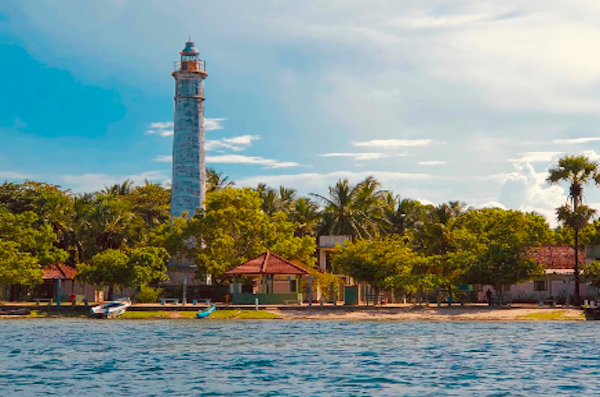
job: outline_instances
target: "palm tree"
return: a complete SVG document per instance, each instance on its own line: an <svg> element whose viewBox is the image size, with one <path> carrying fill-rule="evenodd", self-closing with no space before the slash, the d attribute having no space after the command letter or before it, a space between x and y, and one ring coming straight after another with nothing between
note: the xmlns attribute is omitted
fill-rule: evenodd
<svg viewBox="0 0 600 397"><path fill-rule="evenodd" d="M228 176L224 176L221 172L217 173L213 168L207 168L207 192L212 192L221 190L227 188L235 186L235 181L230 180Z"/></svg>
<svg viewBox="0 0 600 397"><path fill-rule="evenodd" d="M74 238L78 253L78 260L85 263L94 255L107 249L125 249L138 245L145 240L146 236L143 220L133 211L130 204L113 195L99 194L91 195L87 194L74 198L74 205L75 212L74 221Z"/></svg>
<svg viewBox="0 0 600 397"><path fill-rule="evenodd" d="M134 184L132 180L128 179L119 184L114 184L110 186L105 186L101 191L101 193L108 195L122 196L130 194L133 190L133 186Z"/></svg>
<svg viewBox="0 0 600 397"><path fill-rule="evenodd" d="M569 194L567 199L567 203L556 210L558 220L574 229L574 242L575 258L574 267L575 289L575 304L579 304L580 299L579 276L579 232L589 221L591 217L595 214L595 210L592 209L583 204L583 187L591 182L595 183L596 185L600 184L600 168L598 163L590 160L585 155L566 156L558 160L558 165L549 169L546 181L550 184L558 184L566 181L569 185Z"/></svg>
<svg viewBox="0 0 600 397"><path fill-rule="evenodd" d="M295 234L298 237L303 237L308 235L313 236L316 234L317 227L321 219L320 207L313 201L307 198L301 197L294 201L292 210L288 216L289 220L297 224Z"/></svg>
<svg viewBox="0 0 600 397"><path fill-rule="evenodd" d="M289 215L293 210L297 194L296 190L292 188L286 188L283 186L279 186L278 205L278 210L283 212Z"/></svg>
<svg viewBox="0 0 600 397"><path fill-rule="evenodd" d="M347 179L339 180L334 187L329 187L329 197L316 194L310 194L324 203L323 220L321 230L321 234L351 235L355 238L371 238L378 234L382 229L385 222L385 207L384 192L378 190L381 184L372 177L368 177L352 187Z"/></svg>
<svg viewBox="0 0 600 397"><path fill-rule="evenodd" d="M262 203L261 208L266 214L270 216L275 213L278 209L277 204L278 199L277 192L263 183L262 183L257 186L256 190L262 198Z"/></svg>
<svg viewBox="0 0 600 397"><path fill-rule="evenodd" d="M451 251L451 247L453 240L452 225L453 227L453 221L471 209L463 202L455 201L441 204L427 212L426 221L423 226L420 236L422 247L429 255L442 255Z"/></svg>
<svg viewBox="0 0 600 397"><path fill-rule="evenodd" d="M144 220L148 230L152 230L169 220L170 214L170 190L165 188L159 184L154 183L146 180L142 186L135 187L131 193L120 198L131 205L131 210Z"/></svg>

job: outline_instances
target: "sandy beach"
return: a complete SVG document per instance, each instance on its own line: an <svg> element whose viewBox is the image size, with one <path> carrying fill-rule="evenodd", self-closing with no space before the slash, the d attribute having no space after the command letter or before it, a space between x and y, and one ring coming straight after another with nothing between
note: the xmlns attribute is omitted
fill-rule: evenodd
<svg viewBox="0 0 600 397"><path fill-rule="evenodd" d="M498 308L480 307L417 307L393 308L378 307L371 310L346 310L323 308L307 308L299 310L290 309L269 311L284 319L342 320L377 320L400 321L540 321L559 320L586 321L581 309L575 308L551 308L529 307Z"/></svg>
<svg viewBox="0 0 600 397"><path fill-rule="evenodd" d="M490 307L482 305L445 307L429 306L416 306L408 305L368 306L263 306L256 312L252 306L218 306L218 310L209 319L214 320L276 319L283 320L393 321L586 321L582 309L570 307L542 307L532 304L524 304L511 307ZM193 319L197 310L200 310L204 307L178 306L164 306L140 304L131 307L123 317L129 319ZM8 315L4 310L0 311L0 318L87 317L87 310L80 307L43 307L28 305L21 305L10 309L31 311L31 314L13 313L18 315Z"/></svg>

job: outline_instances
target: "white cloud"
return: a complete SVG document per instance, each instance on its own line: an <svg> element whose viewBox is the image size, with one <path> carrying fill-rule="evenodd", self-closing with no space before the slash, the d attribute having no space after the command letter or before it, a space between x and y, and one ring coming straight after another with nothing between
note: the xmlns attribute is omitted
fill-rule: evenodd
<svg viewBox="0 0 600 397"><path fill-rule="evenodd" d="M235 151L241 151L247 149L252 143L254 141L259 139L259 136L255 135L244 135L231 138L223 138L219 140L207 140L205 143L205 150L209 151L223 149L229 149Z"/></svg>
<svg viewBox="0 0 600 397"><path fill-rule="evenodd" d="M551 225L555 226L557 223L555 216L555 208L565 203L567 197L562 186L550 185L546 182L547 172L536 172L533 165L527 163L523 164L514 163L515 171L508 174L500 189L500 198L497 200L508 208L518 209L525 211L534 211L545 216Z"/></svg>
<svg viewBox="0 0 600 397"><path fill-rule="evenodd" d="M520 157L515 159L509 159L510 162L528 163L545 162L551 162L555 158L563 152L553 152L549 151L545 152L539 151L541 152L530 152L520 153Z"/></svg>
<svg viewBox="0 0 600 397"><path fill-rule="evenodd" d="M205 131L207 131L220 130L224 128L221 123L221 122L226 120L226 118L206 118L205 117L204 122Z"/></svg>
<svg viewBox="0 0 600 397"><path fill-rule="evenodd" d="M596 141L600 141L600 137L580 137L582 138L562 139L556 139L552 141L552 143L557 144L576 144L587 143Z"/></svg>
<svg viewBox="0 0 600 397"><path fill-rule="evenodd" d="M174 123L169 121L164 122L155 122L151 123L148 130L146 130L146 134L156 134L165 137L172 136L174 133L173 129L174 127ZM205 131L220 130L224 128L221 123L222 121L227 120L224 118L205 118L204 123Z"/></svg>
<svg viewBox="0 0 600 397"><path fill-rule="evenodd" d="M302 166L301 164L294 162L281 162L277 160L263 158L261 157L246 156L234 154L224 154L226 155L211 156L207 156L206 159L207 164L251 164L262 165L266 168L270 168L274 169L279 168L285 168ZM172 162L172 156L162 155L156 157L155 160L159 162Z"/></svg>
<svg viewBox="0 0 600 397"><path fill-rule="evenodd" d="M373 160L377 159L393 157L393 156L398 157L407 156L407 154L403 153L394 154L388 153L366 152L361 153L332 153L320 154L319 157L350 157L356 160Z"/></svg>
<svg viewBox="0 0 600 397"><path fill-rule="evenodd" d="M506 207L501 203L493 201L489 202L487 202L479 205L478 208L497 208L506 209Z"/></svg>
<svg viewBox="0 0 600 397"><path fill-rule="evenodd" d="M405 18L407 17L400 18L390 21L390 25L401 28L408 29L431 29L453 27L489 20L491 16L484 14L476 14L470 15L443 16L439 17L433 16Z"/></svg>
<svg viewBox="0 0 600 397"><path fill-rule="evenodd" d="M158 183L162 183L169 179L162 171L149 171L138 174L130 175L115 175L88 173L81 175L63 175L61 178L66 187L77 193L84 192L92 192L100 190L107 186L122 182L129 178L136 185L142 184L146 180Z"/></svg>
<svg viewBox="0 0 600 397"><path fill-rule="evenodd" d="M155 160L159 162L172 162L172 155L160 155L156 157Z"/></svg>
<svg viewBox="0 0 600 397"><path fill-rule="evenodd" d="M374 140L365 141L359 142L352 142L353 146L364 147L386 148L395 147L410 147L425 146L430 145L436 143L431 139L376 139ZM439 143L446 143L444 142L436 142Z"/></svg>
<svg viewBox="0 0 600 397"><path fill-rule="evenodd" d="M10 180L27 179L32 177L33 176L29 175L23 173L11 171L0 171L0 179Z"/></svg>
<svg viewBox="0 0 600 397"><path fill-rule="evenodd" d="M174 125L173 122L152 122L148 130L146 130L146 134L156 134L165 137L174 135L173 134L173 129Z"/></svg>
<svg viewBox="0 0 600 397"><path fill-rule="evenodd" d="M381 182L385 188L392 189L402 184L399 182L414 181L423 181L436 179L434 175L419 173L409 173L382 171L364 171L360 172L346 171L335 171L327 173L308 173L277 175L261 175L253 176L236 180L236 183L241 186L254 186L260 183L264 183L270 186L280 186L278 185L292 186L303 193L316 192L326 192L328 187L334 184L340 179L349 179L353 184L370 176L375 176L377 180Z"/></svg>
<svg viewBox="0 0 600 397"><path fill-rule="evenodd" d="M422 161L416 163L423 166L429 166L444 165L448 164L447 162L443 161Z"/></svg>
<svg viewBox="0 0 600 397"><path fill-rule="evenodd" d="M587 151L583 151L581 154L587 157L592 161L600 161L600 154L599 154L593 150L585 150Z"/></svg>
<svg viewBox="0 0 600 397"><path fill-rule="evenodd" d="M225 154L227 155L211 156L207 156L206 159L207 164L245 164L262 165L266 168L273 168L271 169L282 168L297 167L301 165L301 164L294 162L281 162L277 160L269 159L258 157L246 156L234 154Z"/></svg>

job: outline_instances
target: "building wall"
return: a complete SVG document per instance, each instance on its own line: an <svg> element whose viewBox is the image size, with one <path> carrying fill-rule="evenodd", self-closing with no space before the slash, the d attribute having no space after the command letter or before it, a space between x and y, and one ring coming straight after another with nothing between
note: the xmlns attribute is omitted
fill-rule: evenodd
<svg viewBox="0 0 600 397"><path fill-rule="evenodd" d="M527 300L534 301L547 299L551 297L558 299L565 299L568 293L571 297L574 293L574 283L571 279L568 283L564 277L556 277L548 280L540 279L520 284L511 285L510 288L505 288L504 292L510 293L510 298L514 301ZM580 293L582 297L594 296L598 294L598 290L594 287L588 285L584 283L580 283ZM495 293L491 286L485 285L479 295L479 300L483 301L486 300L485 293L489 288ZM536 285L535 281L545 282L545 290L536 290Z"/></svg>

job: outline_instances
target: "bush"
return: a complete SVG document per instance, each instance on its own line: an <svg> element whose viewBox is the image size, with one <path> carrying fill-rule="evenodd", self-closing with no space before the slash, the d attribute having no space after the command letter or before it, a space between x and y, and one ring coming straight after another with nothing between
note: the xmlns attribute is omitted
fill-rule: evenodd
<svg viewBox="0 0 600 397"><path fill-rule="evenodd" d="M146 285L142 285L138 294L137 295L137 301L140 303L150 303L157 302L159 296L162 291L160 288L153 288Z"/></svg>

